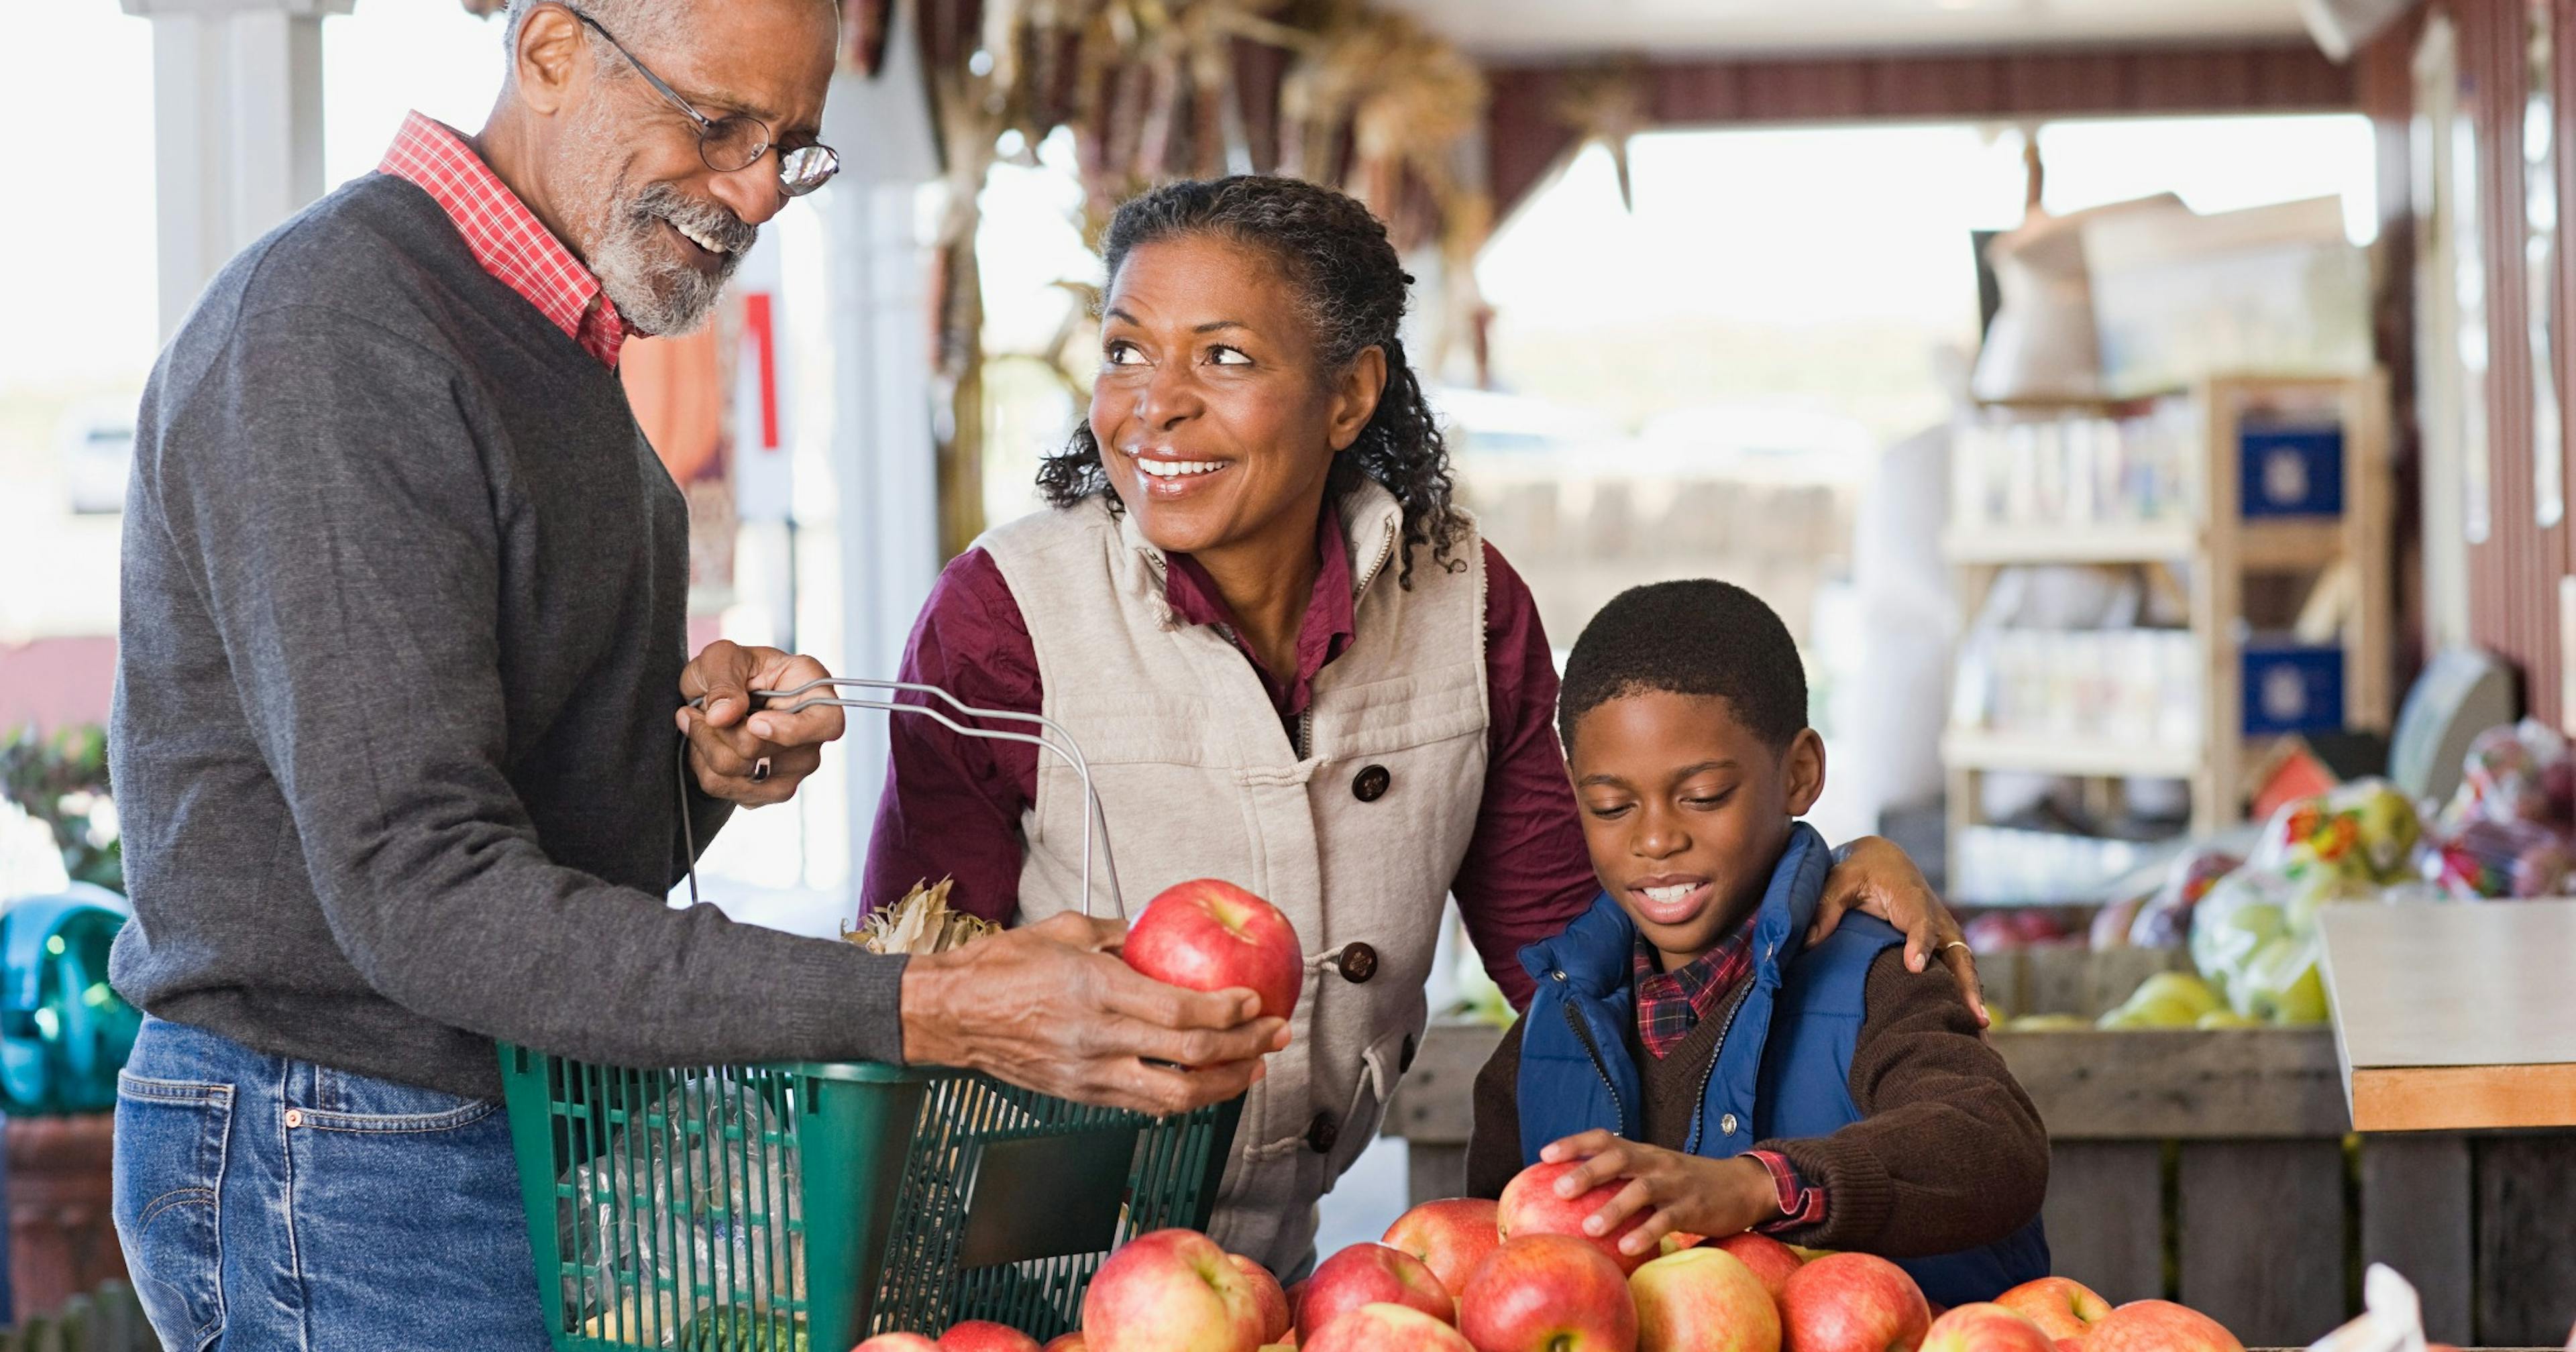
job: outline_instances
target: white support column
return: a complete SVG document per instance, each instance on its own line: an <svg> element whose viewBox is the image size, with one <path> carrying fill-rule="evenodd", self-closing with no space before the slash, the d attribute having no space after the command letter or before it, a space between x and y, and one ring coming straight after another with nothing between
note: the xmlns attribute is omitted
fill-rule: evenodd
<svg viewBox="0 0 2576 1352"><path fill-rule="evenodd" d="M834 379L831 456L838 488L843 592L843 669L849 674L891 678L897 671L905 640L940 567L929 340L931 252L919 234L917 194L940 174L909 4L899 5L883 71L873 81L847 72L836 77L826 108L824 139L842 154L844 170L824 192ZM849 732L851 879L856 893L886 767L886 715L854 717Z"/></svg>
<svg viewBox="0 0 2576 1352"><path fill-rule="evenodd" d="M321 21L327 14L348 13L354 0L122 0L124 11L153 20L159 308L163 338L173 334L205 285L232 256L322 193L323 185L322 71Z"/></svg>

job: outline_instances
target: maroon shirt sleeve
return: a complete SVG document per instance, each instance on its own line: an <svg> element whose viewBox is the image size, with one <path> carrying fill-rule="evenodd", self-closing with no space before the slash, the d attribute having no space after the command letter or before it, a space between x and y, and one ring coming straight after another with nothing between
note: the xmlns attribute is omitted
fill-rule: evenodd
<svg viewBox="0 0 2576 1352"><path fill-rule="evenodd" d="M889 715L890 759L864 871L862 903L866 911L897 901L916 883L955 877L952 904L984 918L1006 923L1015 911L1022 856L1021 815L1034 797L1037 748L1025 744L966 737L922 715ZM972 548L943 569L907 643L899 679L942 687L970 706L1034 713L1041 710L1042 690L1032 640L1005 578L987 553ZM989 721L980 725L1021 732L1023 726ZM937 703L907 694L904 703Z"/></svg>
<svg viewBox="0 0 2576 1352"><path fill-rule="evenodd" d="M1558 678L1534 599L1525 584L1494 546L1486 542L1486 646L1489 692L1489 763L1475 828L1465 860L1452 884L1468 933L1492 978L1517 1010L1526 1006L1534 985L1517 960L1521 947L1556 934L1584 912L1597 891L1555 727Z"/></svg>

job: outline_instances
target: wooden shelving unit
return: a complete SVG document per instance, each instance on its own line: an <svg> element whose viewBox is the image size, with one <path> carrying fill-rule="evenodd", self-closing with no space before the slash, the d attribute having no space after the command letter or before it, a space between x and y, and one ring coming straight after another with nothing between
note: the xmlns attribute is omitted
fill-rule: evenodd
<svg viewBox="0 0 2576 1352"><path fill-rule="evenodd" d="M2385 731L2391 719L2390 491L2386 385L2382 375L2353 378L2228 377L2211 379L2172 397L2191 400L2198 445L2184 467L2189 512L2180 519L2137 524L2113 522L2025 523L1956 522L1943 538L1964 620L1974 620L2004 568L2033 565L2132 565L2166 571L2188 599L2189 625L2201 679L2199 737L2190 745L2169 746L1953 726L1942 740L1954 861L1965 830L1979 824L1980 779L1990 773L2019 772L2059 775L2110 785L2130 777L2180 779L2189 786L2193 835L2213 834L2244 819L2249 774L2269 740L2245 736L2242 627L2248 574L2296 574L2341 586L2345 726ZM2240 430L2247 415L2289 403L2330 410L2343 429L2342 513L2331 517L2243 517L2240 499ZM2062 417L2083 410L2062 403L2028 411L2033 418ZM2103 416L2138 405L2124 401L2097 406Z"/></svg>

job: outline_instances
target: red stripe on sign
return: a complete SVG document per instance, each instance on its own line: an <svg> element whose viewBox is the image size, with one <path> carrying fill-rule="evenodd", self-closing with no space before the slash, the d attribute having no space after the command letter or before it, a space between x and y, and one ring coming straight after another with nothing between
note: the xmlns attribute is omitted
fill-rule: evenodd
<svg viewBox="0 0 2576 1352"><path fill-rule="evenodd" d="M744 320L746 338L755 345L762 450L777 450L780 444L778 400L772 296L765 292L746 293Z"/></svg>

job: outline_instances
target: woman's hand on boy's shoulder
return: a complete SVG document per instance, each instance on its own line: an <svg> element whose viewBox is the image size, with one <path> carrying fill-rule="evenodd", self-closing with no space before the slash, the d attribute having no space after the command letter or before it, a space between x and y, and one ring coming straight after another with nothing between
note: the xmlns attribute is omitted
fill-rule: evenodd
<svg viewBox="0 0 2576 1352"><path fill-rule="evenodd" d="M1934 954L1949 967L1980 1027L1991 1025L1973 957L1957 921L1904 850L1881 837L1863 835L1834 850L1835 863L1805 942L1809 948L1821 943L1837 928L1846 912L1858 909L1905 933L1905 962L1909 971L1924 972Z"/></svg>
<svg viewBox="0 0 2576 1352"><path fill-rule="evenodd" d="M1621 1251L1633 1256L1655 1254L1665 1236L1678 1231L1715 1238L1742 1232L1781 1216L1778 1188L1769 1169L1752 1157L1706 1158L1635 1142L1598 1129L1557 1140L1543 1149L1541 1160L1550 1163L1579 1162L1553 1183L1560 1197L1570 1201L1599 1186L1618 1184L1616 1195L1584 1221L1585 1234L1598 1238L1616 1233L1631 1217L1642 1216L1642 1223L1618 1240Z"/></svg>

